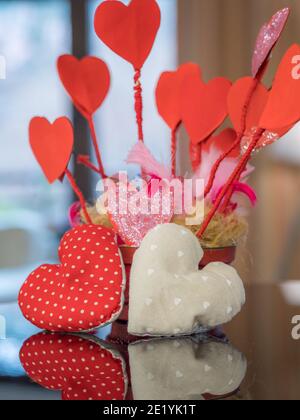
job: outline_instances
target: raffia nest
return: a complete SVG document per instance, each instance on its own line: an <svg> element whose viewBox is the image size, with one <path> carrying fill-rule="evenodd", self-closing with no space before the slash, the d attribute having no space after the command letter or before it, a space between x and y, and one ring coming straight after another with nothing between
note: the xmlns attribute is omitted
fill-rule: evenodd
<svg viewBox="0 0 300 420"><path fill-rule="evenodd" d="M216 214L200 241L202 246L208 248L217 248L224 247L235 246L248 234L248 223L245 217L243 217L234 212L226 215L219 213ZM112 228L112 226L108 214L99 214L95 206L92 207L88 207L88 212L93 223L97 225L101 225L108 228ZM184 226L189 229L195 234L199 231L201 225L187 226L185 222L185 217L180 216L176 216L172 219L172 223ZM86 224L86 221L83 214L81 214L82 221ZM209 211L210 207L206 206L205 213Z"/></svg>

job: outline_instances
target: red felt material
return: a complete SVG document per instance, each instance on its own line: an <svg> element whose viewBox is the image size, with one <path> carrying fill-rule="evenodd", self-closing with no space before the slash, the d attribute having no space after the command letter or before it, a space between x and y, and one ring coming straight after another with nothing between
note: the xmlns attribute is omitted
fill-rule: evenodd
<svg viewBox="0 0 300 420"><path fill-rule="evenodd" d="M199 78L197 79L193 77L188 79L185 84L185 88L183 93L182 108L183 122L191 140L194 144L198 144L206 139L220 126L227 116L227 98L231 85L230 81L224 78L218 78L214 79L207 84L203 84L203 81Z"/></svg>
<svg viewBox="0 0 300 420"><path fill-rule="evenodd" d="M260 121L260 126L270 131L279 131L276 129L286 127L297 123L300 119L300 109L299 105L300 95L300 45L294 43L288 50L280 63L266 107Z"/></svg>
<svg viewBox="0 0 300 420"><path fill-rule="evenodd" d="M101 59L94 57L84 57L81 61L71 55L64 55L58 58L57 67L60 78L65 88L78 110L85 116L92 116L102 104L108 93L110 85L110 74L107 65Z"/></svg>
<svg viewBox="0 0 300 420"><path fill-rule="evenodd" d="M189 79L194 78L201 81L201 71L198 65L191 63L187 63L179 67L177 71L173 72L165 72L161 75L156 88L156 102L159 113L171 130L176 129L182 120L182 92L185 88L185 82Z"/></svg>
<svg viewBox="0 0 300 420"><path fill-rule="evenodd" d="M46 118L36 117L31 120L29 128L29 136L31 148L47 179L51 183L62 178L69 163L74 143L74 136L72 124L67 117L57 119L52 125Z"/></svg>
<svg viewBox="0 0 300 420"><path fill-rule="evenodd" d="M94 330L116 319L122 308L122 298L125 280L123 276L123 266L114 232L101 226L89 225L84 225L75 228L65 234L59 248L59 256L60 264L54 265L45 264L31 273L21 289L19 296L19 304L25 318L39 328L57 332L78 332Z"/></svg>
<svg viewBox="0 0 300 420"><path fill-rule="evenodd" d="M20 360L28 376L36 383L43 387L52 391L62 391L62 400L73 400L77 401L96 400L124 400L127 392L125 364L120 354L106 348L103 343L99 340L82 336L41 333L27 340L23 345L20 351Z"/></svg>
<svg viewBox="0 0 300 420"><path fill-rule="evenodd" d="M203 152L208 151L213 147L218 149L222 154L226 152L235 144L236 138L236 131L230 128L227 128L222 131L218 134L208 139L203 145ZM227 157L231 158L235 158L239 156L240 154L240 149L239 147L235 145L235 146L227 156Z"/></svg>
<svg viewBox="0 0 300 420"><path fill-rule="evenodd" d="M117 54L132 64L135 70L141 70L152 49L161 21L161 15L159 7L155 0L132 0L128 6L119 1L113 0L108 0L101 3L96 12L95 17L95 29L98 36L107 46Z"/></svg>
<svg viewBox="0 0 300 420"><path fill-rule="evenodd" d="M228 97L228 112L235 129L237 133L242 133L255 127L258 127L259 121L268 100L269 93L267 88L262 84L258 82L255 86L255 90L252 92L252 87L256 81L250 77L245 77L238 80L231 88ZM245 104L247 104L246 119L244 123ZM249 93L251 91L251 101L248 101Z"/></svg>

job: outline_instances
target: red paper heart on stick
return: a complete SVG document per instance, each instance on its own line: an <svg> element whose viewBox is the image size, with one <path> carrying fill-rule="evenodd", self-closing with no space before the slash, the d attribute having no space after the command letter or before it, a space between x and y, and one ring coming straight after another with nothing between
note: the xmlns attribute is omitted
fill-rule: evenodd
<svg viewBox="0 0 300 420"><path fill-rule="evenodd" d="M62 178L63 175L69 163L74 143L74 138L73 127L69 119L64 117L57 119L52 125L46 118L36 117L31 120L29 130L29 136L31 148L46 177L50 183Z"/></svg>
<svg viewBox="0 0 300 420"><path fill-rule="evenodd" d="M261 69L268 59L280 36L284 29L288 19L290 12L289 8L285 8L277 12L271 19L269 23L264 25L261 29L256 41L255 50L253 55L252 64L252 73L253 77L256 77Z"/></svg>
<svg viewBox="0 0 300 420"><path fill-rule="evenodd" d="M169 127L174 131L182 121L182 106L181 102L182 96L182 91L185 87L185 83L187 79L195 77L196 79L201 80L201 70L198 65L192 63L188 63L179 67L177 71L173 72L166 72L161 75L156 90L156 100L158 111L161 116Z"/></svg>
<svg viewBox="0 0 300 420"><path fill-rule="evenodd" d="M206 139L220 126L227 116L227 98L231 85L230 81L224 78L218 78L214 79L207 84L204 84L200 78L197 79L193 77L188 79L185 84L182 101L182 109L183 121L192 143L196 145Z"/></svg>
<svg viewBox="0 0 300 420"><path fill-rule="evenodd" d="M270 131L276 131L280 128L286 127L297 123L300 119L300 109L299 105L300 99L300 45L295 44L289 48L279 66L267 104L259 124L259 126Z"/></svg>
<svg viewBox="0 0 300 420"><path fill-rule="evenodd" d="M127 61L131 63L136 70L140 70L143 66L151 51L161 22L161 15L159 7L155 0L132 0L128 6L124 5L121 1L112 0L108 0L101 3L96 12L95 17L95 30L99 38L112 50Z"/></svg>
<svg viewBox="0 0 300 420"><path fill-rule="evenodd" d="M259 83L256 87L247 110L246 127L243 126L243 117L245 104L249 102L249 96L253 86L254 80L250 77L240 78L236 83L234 83L229 92L228 99L228 107L229 115L236 131L240 133L258 126L262 114L268 100L269 92L263 84Z"/></svg>
<svg viewBox="0 0 300 420"><path fill-rule="evenodd" d="M31 273L21 289L19 296L19 304L22 312L26 319L39 328L57 332L80 332L93 330L111 322L116 319L122 310L124 283L123 265L114 233L110 230L100 226L84 225L67 232L61 242L59 249L59 257L61 264L53 265L43 265Z"/></svg>
<svg viewBox="0 0 300 420"><path fill-rule="evenodd" d="M203 147L203 152L209 151L212 147L217 148L220 152L220 154L226 153L236 140L237 136L236 131L230 128L227 128L215 136L213 136L207 141L205 143ZM227 158L237 158L240 154L240 146L237 146L232 152L228 154Z"/></svg>
<svg viewBox="0 0 300 420"><path fill-rule="evenodd" d="M20 361L28 376L36 383L43 387L52 391L62 391L62 400L100 400L125 400L127 389L125 363L119 353L111 348L106 348L102 342L94 337L41 333L27 340L23 345L20 351Z"/></svg>
<svg viewBox="0 0 300 420"><path fill-rule="evenodd" d="M110 74L107 65L101 60L95 57L86 57L80 60L71 55L63 55L58 59L57 66L60 78L65 88L78 110L84 115L92 115L101 106L107 95L110 85Z"/></svg>

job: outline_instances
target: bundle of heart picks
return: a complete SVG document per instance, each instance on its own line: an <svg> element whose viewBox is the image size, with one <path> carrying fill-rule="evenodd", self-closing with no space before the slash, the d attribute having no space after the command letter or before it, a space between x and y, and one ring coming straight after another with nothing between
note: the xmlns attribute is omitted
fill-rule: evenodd
<svg viewBox="0 0 300 420"><path fill-rule="evenodd" d="M25 317L40 328L52 331L83 332L92 331L121 317L129 320L129 331L135 335L166 336L191 334L206 331L231 320L240 310L245 301L244 287L236 271L224 263L231 263L234 256L228 252L247 232L248 226L245 216L246 204L237 197L245 195L253 206L257 202L256 192L249 186L249 178L254 169L249 162L254 153L278 140L300 120L298 104L300 76L300 46L296 44L290 47L283 58L271 87L262 84L271 55L287 22L289 9L280 10L262 28L258 36L253 57L252 74L233 83L222 77L205 82L200 67L188 62L177 70L163 73L154 88L158 112L170 129L170 162L158 162L148 148L143 127L143 67L150 54L161 24L161 13L156 0L132 0L127 6L119 0L108 0L101 3L95 12L94 27L100 41L132 66L133 91L137 130L137 141L124 159L129 165L137 164L141 167L139 179L130 180L107 174L93 117L104 101L110 89L110 71L104 61L95 57L85 57L80 60L70 55L60 56L57 65L59 76L74 105L88 122L96 162L88 156L76 156L76 163L87 166L99 176L105 188L97 203L88 203L79 188L69 167L74 145L74 131L70 121L63 116L51 124L46 118L34 117L30 123L30 145L49 183L67 180L80 200L70 208L71 230L64 235L59 250L59 265L43 265L31 274L20 291L20 307ZM189 139L192 173L184 177L176 167L180 126L185 126ZM225 120L230 122L230 126L224 127Z"/></svg>

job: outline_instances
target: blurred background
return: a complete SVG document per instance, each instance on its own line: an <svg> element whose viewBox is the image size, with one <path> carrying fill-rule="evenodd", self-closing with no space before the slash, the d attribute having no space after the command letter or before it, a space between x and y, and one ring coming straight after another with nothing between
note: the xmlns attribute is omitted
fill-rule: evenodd
<svg viewBox="0 0 300 420"><path fill-rule="evenodd" d="M73 199L69 186L64 184L48 185L31 152L28 142L28 122L35 115L45 116L51 120L65 114L73 119L76 135L76 153L87 154L89 150L88 129L84 120L73 108L59 81L56 70L56 59L61 54L72 53L79 57L90 54L103 58L109 65L112 75L112 84L109 96L96 116L96 124L106 170L110 175L126 167L124 161L129 150L136 141L136 129L133 108L133 74L131 66L109 51L94 34L93 13L102 0L0 0L0 134L0 314L6 314L8 325L7 331L19 331L20 341L34 331L31 326L26 327L15 307L18 288L32 269L42 262L55 260L56 245L61 235L68 227L67 210ZM296 1L275 0L158 0L162 11L162 24L156 44L143 72L145 111L145 135L147 143L158 159L168 162L169 132L155 110L154 89L161 71L174 69L182 62L193 61L201 65L206 80L218 76L225 76L233 80L250 74L252 52L259 29L280 8L291 6L292 13L286 30L274 53L265 81L269 86L281 58L291 43L300 42L300 3ZM296 127L286 138L258 155L254 162L256 169L251 182L258 192L259 204L250 217L250 231L247 243L241 245L236 265L246 283L278 283L283 281L300 279L300 265L298 259L300 247L300 128ZM87 198L92 200L95 193L95 180L83 167L76 167L75 176ZM6 354L5 365L9 371L8 357L16 361L17 344L7 340L0 345L0 357ZM182 131L180 163L183 174L187 168L186 137Z"/></svg>

